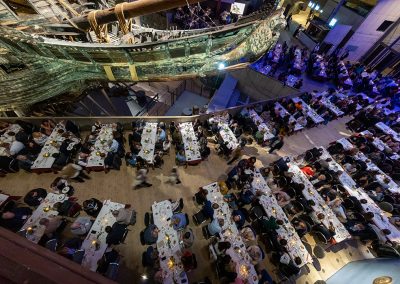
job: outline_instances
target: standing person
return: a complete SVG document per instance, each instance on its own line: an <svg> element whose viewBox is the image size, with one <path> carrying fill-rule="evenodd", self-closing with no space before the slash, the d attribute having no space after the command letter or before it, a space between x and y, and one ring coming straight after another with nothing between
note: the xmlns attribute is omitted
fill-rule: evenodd
<svg viewBox="0 0 400 284"><path fill-rule="evenodd" d="M293 37L296 38L300 31L300 29L304 28L303 27L300 23L299 25L293 34Z"/></svg>
<svg viewBox="0 0 400 284"><path fill-rule="evenodd" d="M171 183L172 184L179 184L181 183L181 179L180 181L178 170L177 167L173 167L172 171L171 172L170 176L169 176L167 181Z"/></svg>
<svg viewBox="0 0 400 284"><path fill-rule="evenodd" d="M137 171L136 177L133 184L133 188L136 189L137 189L142 186L149 187L153 185L147 182L147 174L148 170L142 168Z"/></svg>
<svg viewBox="0 0 400 284"><path fill-rule="evenodd" d="M272 152L276 150L280 150L282 148L284 144L284 140L283 135L277 135L279 136L275 137L271 140L269 153L271 154Z"/></svg>
<svg viewBox="0 0 400 284"><path fill-rule="evenodd" d="M238 147L233 150L231 154L231 159L226 163L229 165L231 164L242 156L243 152L244 145L243 147L243 145L239 145Z"/></svg>

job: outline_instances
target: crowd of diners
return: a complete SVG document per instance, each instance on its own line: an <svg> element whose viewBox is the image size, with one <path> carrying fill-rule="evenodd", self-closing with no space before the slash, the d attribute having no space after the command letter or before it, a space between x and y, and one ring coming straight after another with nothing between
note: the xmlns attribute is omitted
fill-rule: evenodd
<svg viewBox="0 0 400 284"><path fill-rule="evenodd" d="M320 81L332 81L338 89L351 90L355 92L362 92L368 95L376 96L383 93L387 96L391 96L397 93L398 84L398 80L389 76L384 76L378 72L358 62L351 62L346 59L348 55L348 51L341 53L335 52L329 55L321 53L318 44L311 52L306 48L302 48L295 45L288 47L287 42L277 43L275 47L270 50L257 62L253 64L253 68L273 77L275 77L286 85L288 76L292 75L296 77L295 84L290 86L300 89L303 85L303 81L300 76L305 73L312 79Z"/></svg>
<svg viewBox="0 0 400 284"><path fill-rule="evenodd" d="M226 112L211 116L203 121L196 119L192 124L195 138L199 145L201 159L206 160L211 153L210 142L214 142L216 151L230 165L235 165L229 172L227 180L220 184L221 193L232 210L232 218L246 243L247 251L251 258L261 283L272 283L271 279L261 260L268 256L284 278L299 274L299 259L288 257L287 243L276 234L281 221L268 218L259 202L260 191L255 193L251 189L256 158L241 159L244 147L253 141L272 152L282 147L284 137L304 128L316 125L315 117L322 117L321 123L326 123L339 116L332 104L344 114L353 114L355 118L348 122L348 127L356 133L347 140L355 147L348 149L335 142L327 149L332 156L367 194L385 212L391 214L389 220L397 229L400 223L400 193L391 191L393 184L389 185L389 177L399 183L400 169L398 156L400 145L399 137L400 129L398 113L390 97L394 92L394 88L382 90L379 95L342 92L332 89L320 93L316 92L304 93L298 98L284 98L245 109L233 116ZM52 169L58 170L58 176L47 190L42 188L33 189L23 197L12 197L2 206L0 223L4 227L17 233L32 213L41 203L49 192L68 195L69 199L53 206L59 214L53 218L45 218L39 222L46 230L39 244L44 246L55 238L58 243L57 253L72 259L74 254L80 247L104 203L94 197L81 203L74 197L75 191L73 182L83 182L91 176L85 169L89 155L94 151L95 142L103 126L102 122L96 122L84 138L78 126L71 121L54 122L50 120L44 120L39 127L19 120L16 124L0 123L0 134L13 138L11 143L2 143L1 168L2 175L22 169L29 172L43 145L59 123L66 130L59 134L63 138ZM340 183L340 173L332 171L329 165L332 160L320 158L323 153L316 147L298 158L302 161L299 167L350 234L364 242L370 242L378 254L390 256L396 254L396 243L389 240L390 230L377 228L371 213L364 210L363 201L349 195ZM138 120L132 123L132 130L128 133L120 123L111 124L112 138L105 142L108 150L104 157L104 171L119 170L123 159L128 166L136 167L135 188L152 186L147 176L150 167L163 167L163 155L169 155L171 145L175 150L175 161L177 166L187 166L181 132L178 123L157 123L154 157L150 164L138 155L143 147L142 137L146 122ZM322 244L335 244L335 229L320 222L326 217L313 211L313 203L303 196L304 185L293 181L286 159L281 159L266 168L262 168L261 172L300 238L309 233L315 234ZM196 223L201 224L209 219L205 230L210 239L210 251L216 260L219 275L228 283L236 281L235 262L226 252L231 247L228 242L217 239L224 225L223 220L213 217L216 206L207 199L207 190L200 188L193 199L202 209L195 215ZM100 273L106 274L108 265L119 260L118 247L126 236L127 227L134 225L136 218L135 212L129 204L113 213L117 221L106 230L109 247L97 267ZM196 268L195 256L191 250L195 237L192 230L188 227L182 201L174 201L173 225L179 233L180 238L185 249L182 261L186 272ZM143 231L143 243L148 246L143 255L143 264L160 280L159 258L156 247L158 229L148 216L147 228ZM221 127L220 122L224 122L237 140L237 148L229 148L220 133ZM181 183L176 166L171 171L168 181L175 185ZM376 178L383 173L368 168L371 161L388 176L382 179ZM379 123L391 128L391 133L378 127ZM65 239L64 230L69 230L74 237ZM363 153L369 160L360 160L357 153ZM264 244L264 249L258 245L257 240ZM129 151L125 150L124 144L128 145Z"/></svg>

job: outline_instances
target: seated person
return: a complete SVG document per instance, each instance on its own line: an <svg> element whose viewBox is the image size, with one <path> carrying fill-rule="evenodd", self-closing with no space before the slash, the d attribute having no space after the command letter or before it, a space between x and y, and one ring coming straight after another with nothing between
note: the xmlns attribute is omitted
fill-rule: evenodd
<svg viewBox="0 0 400 284"><path fill-rule="evenodd" d="M183 150L181 150L177 152L176 156L176 160L179 164L183 164L186 163L186 158Z"/></svg>
<svg viewBox="0 0 400 284"><path fill-rule="evenodd" d="M152 224L148 224L150 225L144 230L144 239L145 243L150 245L156 243L158 239L158 234L159 230L156 225Z"/></svg>
<svg viewBox="0 0 400 284"><path fill-rule="evenodd" d="M47 191L45 189L41 188L36 188L27 193L25 197L24 196L24 201L27 205L35 207L40 205L40 204L44 199L47 195Z"/></svg>
<svg viewBox="0 0 400 284"><path fill-rule="evenodd" d="M100 211L103 205L102 202L94 198L90 198L92 199L86 200L83 203L83 210L90 216L96 218Z"/></svg>
<svg viewBox="0 0 400 284"><path fill-rule="evenodd" d="M151 268L155 268L155 266L159 260L159 254L157 250L157 249L152 246L149 246L143 254L143 260L145 265L151 267Z"/></svg>
<svg viewBox="0 0 400 284"><path fill-rule="evenodd" d="M188 250L185 250L181 258L182 263L184 267L184 270L187 272L197 268L197 261L195 255L196 254L194 254Z"/></svg>
<svg viewBox="0 0 400 284"><path fill-rule="evenodd" d="M116 219L116 222L120 224L129 225L134 225L136 222L136 211L132 209L130 209L130 205L125 205L125 207L113 211L112 214Z"/></svg>
<svg viewBox="0 0 400 284"><path fill-rule="evenodd" d="M300 238L304 236L308 231L308 228L306 223L302 220L295 217L295 218L292 219L292 223L296 231Z"/></svg>
<svg viewBox="0 0 400 284"><path fill-rule="evenodd" d="M1 215L0 225L12 231L17 232L31 215L32 214L32 210L30 208L26 207L18 207L20 208L16 208L3 212Z"/></svg>
<svg viewBox="0 0 400 284"><path fill-rule="evenodd" d="M220 218L220 219L215 218L209 225L208 223L208 230L210 234L211 235L213 236L219 234L222 230L223 225L224 227L224 219Z"/></svg>
<svg viewBox="0 0 400 284"><path fill-rule="evenodd" d="M232 218L236 225L238 229L241 229L245 223L245 216L241 210L240 209L238 210L233 210L232 214Z"/></svg>
<svg viewBox="0 0 400 284"><path fill-rule="evenodd" d="M247 251L252 260L252 264L255 265L260 262L261 262L264 256L263 257L263 253L261 249L258 245L252 245L247 248Z"/></svg>
<svg viewBox="0 0 400 284"><path fill-rule="evenodd" d="M171 219L171 223L173 227L175 230L179 230L185 228L187 224L187 220L185 214L183 213L177 213L173 215Z"/></svg>
<svg viewBox="0 0 400 284"><path fill-rule="evenodd" d="M183 245L185 248L189 248L193 245L194 241L194 237L193 230L190 228L188 228L184 230L180 237L183 243Z"/></svg>
<svg viewBox="0 0 400 284"><path fill-rule="evenodd" d="M214 258L216 259L220 256L221 256L225 255L227 250L231 248L231 243L227 241L220 241L213 244L211 245L212 253L213 254L215 254Z"/></svg>
<svg viewBox="0 0 400 284"><path fill-rule="evenodd" d="M111 226L113 227L107 226L105 229L106 234L107 232L106 243L109 245L116 245L120 244L123 240L124 235L126 231L127 226L123 224L120 224L116 222Z"/></svg>
<svg viewBox="0 0 400 284"><path fill-rule="evenodd" d="M219 205L215 203L212 204L211 201L207 200L206 201L203 206L202 211L202 212L206 218L212 219L214 214L214 209L218 209L219 207Z"/></svg>
<svg viewBox="0 0 400 284"><path fill-rule="evenodd" d="M39 224L45 227L44 235L45 235L50 238L53 237L55 232L56 232L63 222L63 218L60 216L54 216L52 215L46 218L42 218L39 222Z"/></svg>
<svg viewBox="0 0 400 284"><path fill-rule="evenodd" d="M239 195L239 199L242 203L247 205L252 203L255 198L255 197L251 190L247 188L246 188L242 190L242 191Z"/></svg>
<svg viewBox="0 0 400 284"><path fill-rule="evenodd" d="M240 232L240 234L242 238L246 245L247 246L258 243L257 242L256 239L256 235L252 228L249 226L245 226Z"/></svg>
<svg viewBox="0 0 400 284"><path fill-rule="evenodd" d="M73 217L75 217L80 214L78 213L81 211L82 207L77 203L75 198L70 198L65 200L61 203L62 202L57 202L53 205L53 209L57 211L58 211L60 216Z"/></svg>
<svg viewBox="0 0 400 284"><path fill-rule="evenodd" d="M88 233L92 225L92 222L90 217L86 216L80 216L71 224L70 229L72 234L77 235L84 235Z"/></svg>
<svg viewBox="0 0 400 284"><path fill-rule="evenodd" d="M107 271L108 267L110 263L114 263L118 261L119 257L119 253L117 251L110 247L109 246L106 250L106 251L102 257L98 262L97 272L101 274L105 274Z"/></svg>
<svg viewBox="0 0 400 284"><path fill-rule="evenodd" d="M199 204L203 204L207 201L207 197L208 191L205 189L201 187L200 187L198 192L196 193L194 197L196 202Z"/></svg>
<svg viewBox="0 0 400 284"><path fill-rule="evenodd" d="M70 196L73 194L74 190L69 184L67 180L61 177L58 177L51 183L50 188L56 193L63 193L63 189L67 187L69 187L70 188L67 193L68 196Z"/></svg>

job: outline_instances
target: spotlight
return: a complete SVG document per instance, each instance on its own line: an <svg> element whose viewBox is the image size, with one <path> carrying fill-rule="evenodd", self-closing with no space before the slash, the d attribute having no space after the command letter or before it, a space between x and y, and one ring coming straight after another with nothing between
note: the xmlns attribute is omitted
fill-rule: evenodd
<svg viewBox="0 0 400 284"><path fill-rule="evenodd" d="M218 64L218 70L222 70L225 69L226 65L225 67L225 64L222 62Z"/></svg>
<svg viewBox="0 0 400 284"><path fill-rule="evenodd" d="M332 27L336 24L337 20L336 18L332 18L328 25L331 27Z"/></svg>
<svg viewBox="0 0 400 284"><path fill-rule="evenodd" d="M308 7L310 7L314 4L313 3L311 0L308 4Z"/></svg>
<svg viewBox="0 0 400 284"><path fill-rule="evenodd" d="M319 10L320 6L318 4L315 6L315 10Z"/></svg>
<svg viewBox="0 0 400 284"><path fill-rule="evenodd" d="M140 277L144 280L147 280L148 278L146 274L144 274Z"/></svg>

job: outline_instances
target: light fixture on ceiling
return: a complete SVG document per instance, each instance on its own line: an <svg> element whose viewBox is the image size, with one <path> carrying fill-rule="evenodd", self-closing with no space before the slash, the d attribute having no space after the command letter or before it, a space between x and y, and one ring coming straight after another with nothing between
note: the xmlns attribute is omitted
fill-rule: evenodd
<svg viewBox="0 0 400 284"><path fill-rule="evenodd" d="M226 66L225 67L225 63L221 62L218 64L218 70L224 70Z"/></svg>

